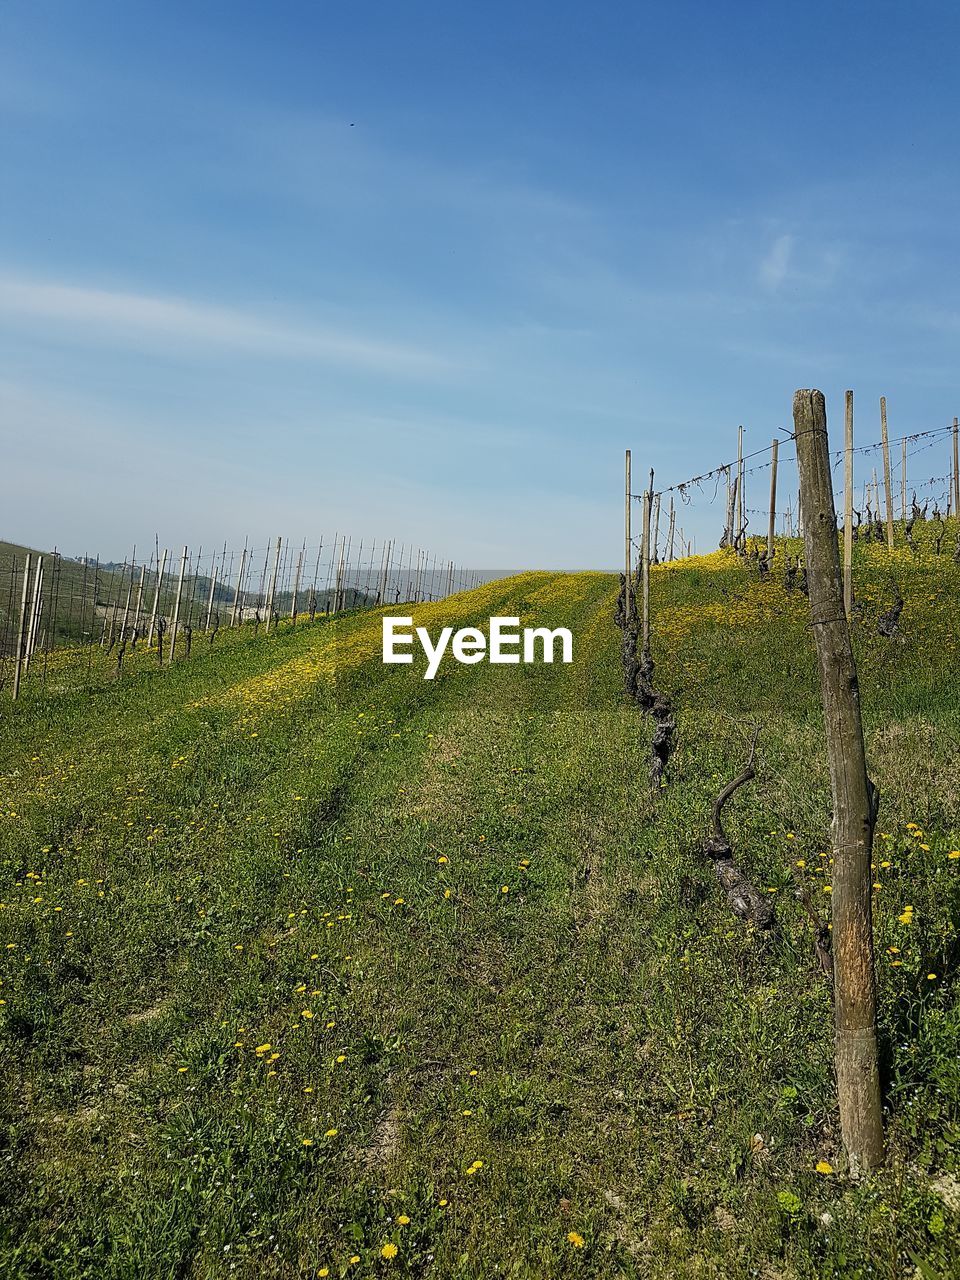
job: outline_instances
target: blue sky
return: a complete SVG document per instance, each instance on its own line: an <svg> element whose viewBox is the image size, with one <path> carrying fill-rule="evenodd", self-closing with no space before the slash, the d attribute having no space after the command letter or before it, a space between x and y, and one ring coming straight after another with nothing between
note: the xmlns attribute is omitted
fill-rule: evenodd
<svg viewBox="0 0 960 1280"><path fill-rule="evenodd" d="M5 441L0 535L35 545L119 556L135 542L232 542L343 531L419 544L473 566L609 567L619 561L623 447L667 485L731 457L740 422L753 449L788 424L794 388L822 386L837 433L845 386L856 389L859 438L878 437L877 396L887 394L893 434L943 425L959 411L960 265L955 62L960 20L948 4L411 4L6 2L0 22L0 411ZM687 523L707 547L721 516L699 503Z"/></svg>

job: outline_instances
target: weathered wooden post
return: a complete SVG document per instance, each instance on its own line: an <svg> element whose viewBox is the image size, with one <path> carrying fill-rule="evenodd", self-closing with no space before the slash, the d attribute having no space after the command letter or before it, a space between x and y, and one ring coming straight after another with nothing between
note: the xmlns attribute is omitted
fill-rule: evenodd
<svg viewBox="0 0 960 1280"><path fill-rule="evenodd" d="M960 516L960 444L958 444L958 434L960 434L960 422L956 416L953 421L952 430L953 476L953 512L955 516Z"/></svg>
<svg viewBox="0 0 960 1280"><path fill-rule="evenodd" d="M205 633L209 633L210 629L215 595L218 577L218 573L215 555L211 569L211 578L206 611L204 629ZM223 566L221 562L221 571Z"/></svg>
<svg viewBox="0 0 960 1280"><path fill-rule="evenodd" d="M344 567L344 563L346 539L341 537L339 560L338 560L334 582L333 604L332 613L337 614L340 610L342 582Z"/></svg>
<svg viewBox="0 0 960 1280"><path fill-rule="evenodd" d="M626 449L625 454L625 506L624 510L625 526L624 595L624 626L628 625L631 617L631 578L632 556L631 519L631 449Z"/></svg>
<svg viewBox="0 0 960 1280"><path fill-rule="evenodd" d="M242 625L242 604L244 577L246 569L248 549L246 539L241 555L234 592L234 599L231 617L231 627L235 627L238 623L238 618Z"/></svg>
<svg viewBox="0 0 960 1280"><path fill-rule="evenodd" d="M28 623L23 666L24 674L28 670L30 661L34 651L36 632L39 619L41 596L43 581L43 556L39 555L37 561L35 579Z"/></svg>
<svg viewBox="0 0 960 1280"><path fill-rule="evenodd" d="M881 422L881 433L885 498L886 531L888 549L892 550L894 546L894 533L892 492L886 404L885 396L880 396Z"/></svg>
<svg viewBox="0 0 960 1280"><path fill-rule="evenodd" d="M182 593L188 553L188 548L185 544L182 554L172 621L168 654L168 665L173 664L177 636Z"/></svg>
<svg viewBox="0 0 960 1280"><path fill-rule="evenodd" d="M161 588L169 551L165 548L159 565L149 625L147 646L148 650L152 645L153 637L156 626Z"/></svg>
<svg viewBox="0 0 960 1280"><path fill-rule="evenodd" d="M13 691L12 695L14 700L18 698L20 689L24 648L31 563L31 554L28 553L25 560L23 575L23 583L19 626L15 659Z"/></svg>
<svg viewBox="0 0 960 1280"><path fill-rule="evenodd" d="M729 465L724 468L726 475L726 501L724 531L721 541L721 547L731 547L735 546L734 529L736 495L738 484L738 478L731 481Z"/></svg>
<svg viewBox="0 0 960 1280"><path fill-rule="evenodd" d="M661 502L661 495L658 491L654 496L652 541L651 548L651 563L656 566L659 562L659 525Z"/></svg>
<svg viewBox="0 0 960 1280"><path fill-rule="evenodd" d="M135 569L135 548L134 551L134 557L132 561L130 579L125 602L123 618L120 629L120 639L123 640L127 633L127 629L129 624L130 610L133 594L133 585Z"/></svg>
<svg viewBox="0 0 960 1280"><path fill-rule="evenodd" d="M674 561L675 533L675 511L673 494L671 494L669 512L668 545L668 561Z"/></svg>
<svg viewBox="0 0 960 1280"><path fill-rule="evenodd" d="M778 439L773 439L771 449L771 469L767 550L767 566L771 566L775 553L775 533L776 501L778 458Z"/></svg>
<svg viewBox="0 0 960 1280"><path fill-rule="evenodd" d="M376 604L381 605L385 603L385 598L393 544L392 538L385 544L383 562L378 587Z"/></svg>
<svg viewBox="0 0 960 1280"><path fill-rule="evenodd" d="M267 634L271 630L275 595L282 547L282 537L278 537L276 547L274 564L271 576L266 604L266 628Z"/></svg>
<svg viewBox="0 0 960 1280"><path fill-rule="evenodd" d="M734 528L736 521L734 513L738 505L740 490L740 483L739 476L736 476L733 481L730 494L731 507L730 510L730 525L731 535L729 541L729 545L739 552L741 550L739 536L739 528L735 533Z"/></svg>
<svg viewBox="0 0 960 1280"><path fill-rule="evenodd" d="M907 518L907 505L906 501L907 485L907 442L905 437L901 441L901 517L905 525Z"/></svg>
<svg viewBox="0 0 960 1280"><path fill-rule="evenodd" d="M295 626L296 622L296 614L300 584L306 545L305 541L299 552L292 594L291 611L290 615L291 621Z"/></svg>
<svg viewBox="0 0 960 1280"><path fill-rule="evenodd" d="M854 429L853 409L854 405L854 394L852 390L846 390L845 396L844 494L844 532L843 591L845 615L849 623L852 616L853 596L852 567L853 530L854 475L853 467Z"/></svg>
<svg viewBox="0 0 960 1280"><path fill-rule="evenodd" d="M853 1173L878 1166L885 1156L879 1084L871 895L871 853L878 795L867 777L859 690L848 624L842 610L842 589L824 397L818 390L797 390L793 410L805 529L805 551L812 627L817 651L833 803L832 835L834 864L831 904L835 986L836 1070L842 1136Z"/></svg>
<svg viewBox="0 0 960 1280"><path fill-rule="evenodd" d="M643 495L643 504L641 550L642 631L641 636L641 653L644 660L648 659L650 651L650 566L651 496L650 491L646 490ZM653 473L651 470L651 484Z"/></svg>
<svg viewBox="0 0 960 1280"><path fill-rule="evenodd" d="M744 477L743 466L743 427L741 424L738 428L738 448L737 485L735 498L736 504L736 532L734 545L739 545L743 530L743 510L744 506L743 495L743 481Z"/></svg>
<svg viewBox="0 0 960 1280"><path fill-rule="evenodd" d="M141 569L134 612L135 620L134 626L139 634L144 589L145 585L146 564L142 564Z"/></svg>

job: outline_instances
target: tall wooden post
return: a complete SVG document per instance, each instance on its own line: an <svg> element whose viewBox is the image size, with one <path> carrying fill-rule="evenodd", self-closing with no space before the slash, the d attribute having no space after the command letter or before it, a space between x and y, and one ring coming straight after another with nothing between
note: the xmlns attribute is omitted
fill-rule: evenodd
<svg viewBox="0 0 960 1280"><path fill-rule="evenodd" d="M168 654L168 665L173 663L177 637L179 617L184 579L188 554L188 548L185 544L182 554L172 621Z"/></svg>
<svg viewBox="0 0 960 1280"><path fill-rule="evenodd" d="M675 515L674 498L671 493L669 512L668 545L668 561L673 561L674 557L675 533Z"/></svg>
<svg viewBox="0 0 960 1280"><path fill-rule="evenodd" d="M241 557L234 593L234 599L231 617L231 627L237 626L238 615L242 623L242 590L247 558L247 546L245 542Z"/></svg>
<svg viewBox="0 0 960 1280"><path fill-rule="evenodd" d="M625 549L624 572L625 579L624 594L624 615L625 625L629 623L632 613L631 603L632 593L631 573L632 563L631 510L631 452L628 448L625 452L625 507L624 511L625 527Z"/></svg>
<svg viewBox="0 0 960 1280"><path fill-rule="evenodd" d="M266 606L266 632L270 631L273 619L274 602L282 547L282 537L278 537L276 547L275 559L270 581Z"/></svg>
<svg viewBox="0 0 960 1280"><path fill-rule="evenodd" d="M642 632L641 651L644 658L649 657L650 647L650 566L651 498L650 490L643 493L643 517L641 547Z"/></svg>
<svg viewBox="0 0 960 1280"><path fill-rule="evenodd" d="M773 439L771 449L771 469L767 553L767 566L772 563L775 553L775 530L776 508L777 475L778 465L778 439Z"/></svg>
<svg viewBox="0 0 960 1280"><path fill-rule="evenodd" d="M127 633L127 628L129 624L130 610L131 603L133 596L133 585L135 569L135 548L134 551L134 557L131 566L131 571L129 584L125 602L124 612L120 630L120 638L121 646Z"/></svg>
<svg viewBox="0 0 960 1280"><path fill-rule="evenodd" d="M28 553L25 560L19 626L15 659L13 693L14 701L18 698L20 689L27 614L27 605L29 593L29 583L31 567L31 554Z"/></svg>
<svg viewBox="0 0 960 1280"><path fill-rule="evenodd" d="M735 532L736 520L735 512L737 508L740 489L740 481L738 474L733 480L730 492L729 522L730 536L727 544L739 552L741 550L739 542L739 533Z"/></svg>
<svg viewBox="0 0 960 1280"><path fill-rule="evenodd" d="M824 397L818 390L796 391L793 408L805 527L805 551L812 627L817 651L833 803L832 947L834 959L837 1081L842 1135L853 1172L878 1166L884 1157L878 1063L871 895L871 856L877 795L867 776L859 691L849 629L842 611L842 591Z"/></svg>
<svg viewBox="0 0 960 1280"><path fill-rule="evenodd" d="M743 530L743 510L744 506L743 495L743 428L741 424L738 428L738 456L736 502L736 526L735 545L739 545Z"/></svg>
<svg viewBox="0 0 960 1280"><path fill-rule="evenodd" d="M845 394L844 492L844 531L843 592L845 615L849 623L852 616L853 596L852 567L854 482L853 464L854 432L854 392L848 389Z"/></svg>
<svg viewBox="0 0 960 1280"><path fill-rule="evenodd" d="M38 556L28 624L23 666L24 674L28 670L30 661L34 650L36 630L39 617L42 585L43 581L43 556Z"/></svg>
<svg viewBox="0 0 960 1280"><path fill-rule="evenodd" d="M385 604L385 597L393 544L392 538L385 545L383 563L381 567L381 571L377 594L377 604L381 605Z"/></svg>
<svg viewBox="0 0 960 1280"><path fill-rule="evenodd" d="M651 563L656 566L659 562L659 523L661 503L661 495L658 491L654 496L652 541L651 546Z"/></svg>
<svg viewBox="0 0 960 1280"><path fill-rule="evenodd" d="M906 524L907 516L907 504L906 500L907 486L907 442L905 437L901 442L901 518Z"/></svg>
<svg viewBox="0 0 960 1280"><path fill-rule="evenodd" d="M304 545L299 552L293 587L290 618L294 626L296 622L296 613L305 549L305 541Z"/></svg>
<svg viewBox="0 0 960 1280"><path fill-rule="evenodd" d="M886 399L882 395L880 399L881 421L881 432L885 497L886 528L888 549L892 551L894 544L893 501L892 497L891 476L887 422Z"/></svg>
<svg viewBox="0 0 960 1280"><path fill-rule="evenodd" d="M165 549L158 567L158 572L153 601L147 641L148 649L151 647L158 614L159 601L162 588L162 582L165 571L169 550Z"/></svg>
<svg viewBox="0 0 960 1280"><path fill-rule="evenodd" d="M960 445L958 445L958 434L960 434L960 422L956 416L953 421L952 432L953 474L953 512L954 516L960 516Z"/></svg>
<svg viewBox="0 0 960 1280"><path fill-rule="evenodd" d="M135 620L134 626L139 634L144 589L145 585L146 564L142 564L134 612Z"/></svg>
<svg viewBox="0 0 960 1280"><path fill-rule="evenodd" d="M211 569L211 579L206 612L204 630L207 634L210 630L214 599L217 584L218 572L216 562L215 555Z"/></svg>
<svg viewBox="0 0 960 1280"><path fill-rule="evenodd" d="M721 547L731 547L735 546L734 531L736 495L739 481L739 476L731 481L730 466L724 468L726 475L726 499L724 533L721 542Z"/></svg>
<svg viewBox="0 0 960 1280"><path fill-rule="evenodd" d="M335 577L332 614L337 614L340 610L342 580L344 564L345 546L345 538L341 538L340 553Z"/></svg>

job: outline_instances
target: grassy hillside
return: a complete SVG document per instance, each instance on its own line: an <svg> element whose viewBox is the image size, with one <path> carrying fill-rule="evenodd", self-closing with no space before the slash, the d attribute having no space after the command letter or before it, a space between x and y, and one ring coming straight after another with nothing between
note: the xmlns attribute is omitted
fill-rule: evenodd
<svg viewBox="0 0 960 1280"><path fill-rule="evenodd" d="M872 772L882 792L875 898L890 1166L858 1185L844 1176L831 1074L832 1008L796 884L825 915L829 897L829 795L805 598L719 554L654 570L656 683L674 696L680 736L667 788L654 797L647 786L649 725L623 698L611 576L528 573L414 611L431 630L508 613L574 630L572 666L463 666L446 661L436 682L379 662L379 615L357 615L253 637L248 631L165 672L137 657L117 684L105 659L91 688L75 690L68 666L0 723L0 1070L6 1137L0 1165L0 1274L21 1277L681 1277L948 1276L960 1273L960 1049L956 933L960 910L960 673L955 612L960 570L947 556L897 554L896 572L907 603L896 635L881 639L874 624L888 593L885 552L857 549L863 609L856 633ZM697 848L717 792L738 769L758 727L758 780L739 792L724 816L739 861L774 899L784 931L775 944L748 932L730 913Z"/></svg>

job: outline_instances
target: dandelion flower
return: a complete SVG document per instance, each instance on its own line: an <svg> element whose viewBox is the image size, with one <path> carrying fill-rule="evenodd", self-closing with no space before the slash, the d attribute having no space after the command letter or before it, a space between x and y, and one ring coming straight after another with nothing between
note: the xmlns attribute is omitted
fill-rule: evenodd
<svg viewBox="0 0 960 1280"><path fill-rule="evenodd" d="M823 1159L816 1164L815 1169L817 1173L826 1176L834 1173L835 1171L832 1165Z"/></svg>
<svg viewBox="0 0 960 1280"><path fill-rule="evenodd" d="M398 1253L398 1246L390 1241L381 1248L381 1256L386 1259L390 1260L396 1257Z"/></svg>
<svg viewBox="0 0 960 1280"><path fill-rule="evenodd" d="M575 1231L570 1231L567 1235L567 1239L573 1247L579 1249L583 1248L585 1243L584 1238L582 1235Z"/></svg>

